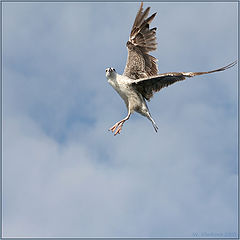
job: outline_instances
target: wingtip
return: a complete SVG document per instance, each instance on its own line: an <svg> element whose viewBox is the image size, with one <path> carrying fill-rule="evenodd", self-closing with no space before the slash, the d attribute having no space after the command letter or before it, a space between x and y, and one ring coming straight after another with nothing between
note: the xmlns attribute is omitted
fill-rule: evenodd
<svg viewBox="0 0 240 240"><path fill-rule="evenodd" d="M235 66L238 62L238 60L236 60L232 63L233 65L231 66Z"/></svg>
<svg viewBox="0 0 240 240"><path fill-rule="evenodd" d="M236 65L238 61L239 60L235 60L235 61L222 68L224 70L228 69Z"/></svg>
<svg viewBox="0 0 240 240"><path fill-rule="evenodd" d="M145 20L148 24L150 24L156 15L156 13L153 14L148 18Z"/></svg>

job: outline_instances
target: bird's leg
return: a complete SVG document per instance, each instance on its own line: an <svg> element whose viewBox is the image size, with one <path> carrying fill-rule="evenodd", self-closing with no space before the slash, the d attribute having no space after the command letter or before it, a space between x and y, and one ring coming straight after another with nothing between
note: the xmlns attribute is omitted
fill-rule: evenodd
<svg viewBox="0 0 240 240"><path fill-rule="evenodd" d="M151 116L152 115L148 112L147 111L147 115L146 115L149 120L151 121L155 131L157 132L158 130L158 126L157 125Z"/></svg>
<svg viewBox="0 0 240 240"><path fill-rule="evenodd" d="M112 127L108 130L111 130L113 133L116 129L116 133L115 131L114 135L115 137L118 133L119 135L122 129L122 125L123 127L124 122L128 120L131 114L129 110L127 117L118 122Z"/></svg>

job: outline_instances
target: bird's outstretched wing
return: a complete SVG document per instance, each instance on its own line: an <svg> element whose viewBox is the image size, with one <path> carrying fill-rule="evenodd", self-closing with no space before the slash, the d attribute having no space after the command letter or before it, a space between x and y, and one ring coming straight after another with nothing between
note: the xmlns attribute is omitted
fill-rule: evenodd
<svg viewBox="0 0 240 240"><path fill-rule="evenodd" d="M156 36L156 27L149 30L149 25L154 18L156 14L156 12L148 18L147 17L151 8L149 7L143 12L143 4L142 2L140 8L137 14L131 31L129 40L126 45L128 49L128 56L126 66L123 75L124 75L132 79L137 79L155 75L158 73L157 60L156 58L148 54L149 52L157 49Z"/></svg>
<svg viewBox="0 0 240 240"><path fill-rule="evenodd" d="M207 74L216 72L221 71L223 71L236 65L237 61L234 62L221 68L215 70L204 72L173 72L165 73L150 77L140 79L132 81L132 86L139 92L142 94L145 99L149 101L151 97L152 97L154 93L159 91L163 88L168 86L176 82L184 80L187 77L193 77L199 75Z"/></svg>

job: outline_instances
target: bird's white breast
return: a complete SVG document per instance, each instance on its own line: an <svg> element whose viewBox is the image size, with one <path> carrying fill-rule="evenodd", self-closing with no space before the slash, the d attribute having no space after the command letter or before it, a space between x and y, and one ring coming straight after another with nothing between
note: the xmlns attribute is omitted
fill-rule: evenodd
<svg viewBox="0 0 240 240"><path fill-rule="evenodd" d="M132 88L130 84L131 83L131 79L125 76L124 76L117 74L116 75L114 78L108 78L108 81L111 86L115 89L124 101L125 101L126 105L128 104L128 99L132 97L136 93L130 89L132 89Z"/></svg>

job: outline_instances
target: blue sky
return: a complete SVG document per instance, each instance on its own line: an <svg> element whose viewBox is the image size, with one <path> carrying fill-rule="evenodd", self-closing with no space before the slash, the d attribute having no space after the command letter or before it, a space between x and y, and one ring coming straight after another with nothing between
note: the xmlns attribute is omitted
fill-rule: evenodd
<svg viewBox="0 0 240 240"><path fill-rule="evenodd" d="M173 85L156 94L149 105L152 115L159 127L159 133L155 133L150 121L135 113L124 126L121 134L115 138L107 129L126 115L125 104L108 84L105 75L105 68L114 67L119 73L123 72L127 56L126 43L139 3L4 3L3 5L3 231L4 237L193 237L196 232L200 237L207 233L229 237L228 233L237 234L237 67L220 73L197 77ZM224 66L237 59L237 3L145 3L144 7L151 6L151 12L159 12L151 25L157 28L158 50L152 53L159 61L159 71L205 71Z"/></svg>

